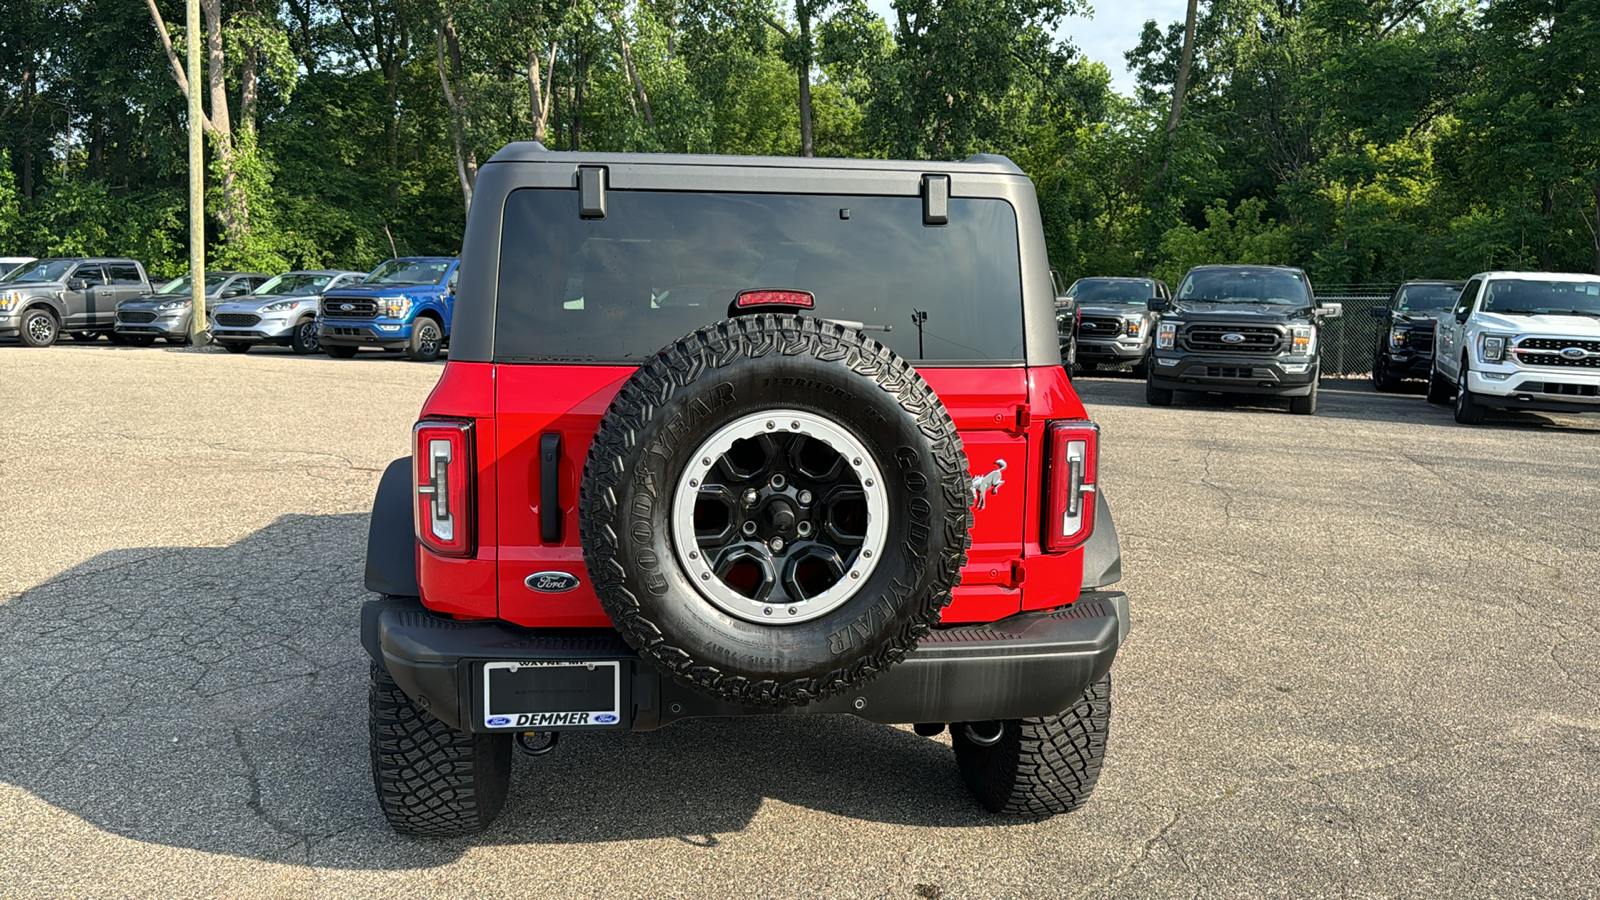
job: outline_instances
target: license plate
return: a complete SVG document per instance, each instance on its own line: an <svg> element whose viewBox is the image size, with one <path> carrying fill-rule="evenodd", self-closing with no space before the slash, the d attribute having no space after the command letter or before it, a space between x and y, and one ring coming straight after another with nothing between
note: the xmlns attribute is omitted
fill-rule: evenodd
<svg viewBox="0 0 1600 900"><path fill-rule="evenodd" d="M621 663L617 661L541 661L537 662L492 662L484 665L482 725L492 729L548 730L568 728L617 727L624 724L621 717Z"/></svg>

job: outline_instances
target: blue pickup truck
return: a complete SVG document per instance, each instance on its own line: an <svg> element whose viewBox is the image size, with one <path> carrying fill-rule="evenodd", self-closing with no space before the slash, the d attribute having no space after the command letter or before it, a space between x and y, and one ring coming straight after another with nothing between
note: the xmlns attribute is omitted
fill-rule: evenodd
<svg viewBox="0 0 1600 900"><path fill-rule="evenodd" d="M403 350L411 360L435 361L449 339L459 260L451 257L408 257L388 260L376 268L360 284L329 290L322 299L318 338L325 352L336 358L352 358L361 347Z"/></svg>

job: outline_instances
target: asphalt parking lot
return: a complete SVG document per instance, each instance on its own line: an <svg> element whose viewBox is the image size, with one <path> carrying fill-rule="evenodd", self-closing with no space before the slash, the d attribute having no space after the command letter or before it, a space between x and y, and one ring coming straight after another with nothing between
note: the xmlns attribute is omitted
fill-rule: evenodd
<svg viewBox="0 0 1600 900"><path fill-rule="evenodd" d="M405 451L410 423L441 369L390 358L331 359L99 345L0 349L6 397L0 454L0 896L1024 897L1121 896L1588 897L1600 891L1600 420L1517 414L1465 429L1417 395L1377 395L1358 383L1324 389L1317 417L1213 400L1152 410L1130 378L1082 378L1079 391L1104 430L1102 473L1121 533L1134 628L1115 669L1114 713L1106 773L1085 810L1042 822L993 819L969 800L946 742L849 719L684 723L652 734L569 736L549 758L517 760L510 805L490 833L435 843L394 837L373 803L366 747L366 661L355 637L367 509L382 466Z"/></svg>

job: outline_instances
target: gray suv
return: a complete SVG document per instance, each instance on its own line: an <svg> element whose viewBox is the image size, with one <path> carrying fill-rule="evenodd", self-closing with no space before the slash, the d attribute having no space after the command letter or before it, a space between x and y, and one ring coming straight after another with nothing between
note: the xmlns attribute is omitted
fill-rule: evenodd
<svg viewBox="0 0 1600 900"><path fill-rule="evenodd" d="M1083 370L1091 370L1100 365L1132 364L1134 376L1142 379L1148 376L1156 315L1146 307L1150 299L1167 300L1171 290L1159 279L1130 277L1091 277L1076 280L1067 292L1077 306L1077 363Z"/></svg>
<svg viewBox="0 0 1600 900"><path fill-rule="evenodd" d="M103 332L115 342L121 342L113 330L115 310L121 301L149 292L151 285L141 264L128 258L45 258L18 267L0 278L0 337L18 336L25 346L42 347L52 345L64 331L79 341L92 341Z"/></svg>
<svg viewBox="0 0 1600 900"><path fill-rule="evenodd" d="M192 306L190 276L184 275L166 284L154 293L124 302L116 308L116 332L126 343L147 347L159 336L169 343L182 344L189 342ZM205 291L208 307L217 302L248 295L271 277L258 273L215 272L205 274Z"/></svg>
<svg viewBox="0 0 1600 900"><path fill-rule="evenodd" d="M335 270L291 271L272 278L250 295L220 303L211 311L212 337L230 352L243 353L258 345L290 346L298 355L316 353L320 349L316 321L320 301L324 293L332 289L359 284L365 276L362 272Z"/></svg>

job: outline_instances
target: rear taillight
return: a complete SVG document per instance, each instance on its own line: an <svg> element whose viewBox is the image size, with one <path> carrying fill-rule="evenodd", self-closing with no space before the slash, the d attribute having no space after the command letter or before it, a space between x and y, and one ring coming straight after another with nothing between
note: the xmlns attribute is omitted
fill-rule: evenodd
<svg viewBox="0 0 1600 900"><path fill-rule="evenodd" d="M475 551L472 494L472 423L468 421L425 419L414 427L413 463L415 500L415 529L417 537L429 550L444 556L467 557Z"/></svg>
<svg viewBox="0 0 1600 900"><path fill-rule="evenodd" d="M1082 545L1093 531L1096 500L1098 426L1089 421L1052 422L1047 431L1047 453L1050 467L1046 474L1047 516L1044 526L1043 542L1045 550L1055 552L1065 551Z"/></svg>

